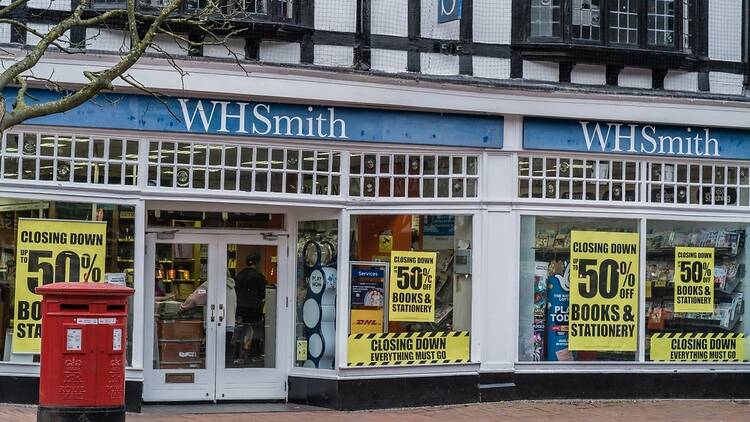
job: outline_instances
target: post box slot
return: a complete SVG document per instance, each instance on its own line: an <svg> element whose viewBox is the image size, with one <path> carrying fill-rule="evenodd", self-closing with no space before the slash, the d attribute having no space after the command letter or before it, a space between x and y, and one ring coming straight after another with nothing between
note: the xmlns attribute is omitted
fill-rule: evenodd
<svg viewBox="0 0 750 422"><path fill-rule="evenodd" d="M65 303L61 303L60 306L60 310L63 311L88 311L89 309L89 305L87 304L77 304Z"/></svg>
<svg viewBox="0 0 750 422"><path fill-rule="evenodd" d="M125 311L125 305L123 304L110 304L108 305L107 306L107 310L110 312L117 311L121 312Z"/></svg>

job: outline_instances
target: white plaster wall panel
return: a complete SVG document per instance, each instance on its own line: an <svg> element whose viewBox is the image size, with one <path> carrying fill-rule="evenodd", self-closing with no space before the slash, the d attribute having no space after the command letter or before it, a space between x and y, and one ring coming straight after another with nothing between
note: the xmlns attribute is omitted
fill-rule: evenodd
<svg viewBox="0 0 750 422"><path fill-rule="evenodd" d="M511 7L512 0L474 0L473 11L473 38L474 42L482 43L503 44L510 44L511 40L511 22L512 18Z"/></svg>
<svg viewBox="0 0 750 422"><path fill-rule="evenodd" d="M342 32L356 32L356 0L315 0L314 22L315 29Z"/></svg>
<svg viewBox="0 0 750 422"><path fill-rule="evenodd" d="M385 35L407 37L408 35L408 0L372 0L371 7L371 34Z"/></svg>
<svg viewBox="0 0 750 422"><path fill-rule="evenodd" d="M710 72L709 75L710 92L713 93L731 95L743 95L743 86L744 76L740 74L734 74L718 72Z"/></svg>
<svg viewBox="0 0 750 422"><path fill-rule="evenodd" d="M571 72L571 83L577 84L596 85L606 85L606 66L584 65L575 65ZM558 77L559 79L559 72Z"/></svg>
<svg viewBox="0 0 750 422"><path fill-rule="evenodd" d="M653 85L652 71L650 69L630 68L625 68L620 73L618 79L618 85L622 87L636 88L651 89Z"/></svg>
<svg viewBox="0 0 750 422"><path fill-rule="evenodd" d="M245 40L240 38L231 38L219 45L205 45L203 48L203 57L213 57L218 58L235 59L235 57L240 60L245 59Z"/></svg>
<svg viewBox="0 0 750 422"><path fill-rule="evenodd" d="M10 24L4 23L0 25L0 43L10 43L11 35L11 31Z"/></svg>
<svg viewBox="0 0 750 422"><path fill-rule="evenodd" d="M371 49L371 69L374 71L380 71L392 73L401 73L407 71L407 51L378 49Z"/></svg>
<svg viewBox="0 0 750 422"><path fill-rule="evenodd" d="M270 41L262 41L259 48L259 60L263 62L290 64L298 64L300 61L300 50L301 48L299 43L290 43Z"/></svg>
<svg viewBox="0 0 750 422"><path fill-rule="evenodd" d="M708 2L709 6L709 57L716 60L741 61L742 57L742 0L712 0Z"/></svg>
<svg viewBox="0 0 750 422"><path fill-rule="evenodd" d="M523 61L523 79L532 80L556 82L559 81L559 64L552 62L543 62Z"/></svg>
<svg viewBox="0 0 750 422"><path fill-rule="evenodd" d="M171 36L164 34L157 34L152 44L158 47L148 46L147 53L162 55L165 53L174 56L188 56L188 44ZM186 39L187 35L185 35Z"/></svg>
<svg viewBox="0 0 750 422"><path fill-rule="evenodd" d="M683 72L670 70L667 74L664 81L664 87L666 90L689 91L698 91L698 73L694 72Z"/></svg>
<svg viewBox="0 0 750 422"><path fill-rule="evenodd" d="M28 28L42 35L47 34L54 24L48 23L38 23L30 22L26 24ZM64 48L70 47L70 31L66 31L62 36L60 36L56 42L57 43ZM41 38L35 35L34 33L27 31L26 40L26 45L30 45L32 46L38 44Z"/></svg>
<svg viewBox="0 0 750 422"><path fill-rule="evenodd" d="M510 79L510 60L500 58L473 56L473 74L475 77L495 79Z"/></svg>
<svg viewBox="0 0 750 422"><path fill-rule="evenodd" d="M27 7L31 9L56 10L60 10L67 11L71 10L71 0L28 0Z"/></svg>
<svg viewBox="0 0 750 422"><path fill-rule="evenodd" d="M447 55L436 53L421 53L421 73L435 75L457 75L459 72L459 60L458 56Z"/></svg>
<svg viewBox="0 0 750 422"><path fill-rule="evenodd" d="M113 30L106 28L86 28L86 48L90 50L109 51L116 51L116 52L129 50L130 45L130 41L129 37L125 31Z"/></svg>
<svg viewBox="0 0 750 422"><path fill-rule="evenodd" d="M460 37L460 20L439 24L437 23L438 7L438 0L421 0L421 37L426 38L443 39L458 40Z"/></svg>
<svg viewBox="0 0 750 422"><path fill-rule="evenodd" d="M314 45L314 64L322 66L347 67L352 67L353 63L353 57L354 53L353 48L354 47L325 45Z"/></svg>

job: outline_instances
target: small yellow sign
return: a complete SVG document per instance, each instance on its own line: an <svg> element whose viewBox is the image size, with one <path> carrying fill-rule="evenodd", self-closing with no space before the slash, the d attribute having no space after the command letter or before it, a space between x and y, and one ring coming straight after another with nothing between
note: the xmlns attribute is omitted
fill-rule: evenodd
<svg viewBox="0 0 750 422"><path fill-rule="evenodd" d="M383 320L384 312L382 308L377 309L351 309L350 334L365 333L383 333Z"/></svg>
<svg viewBox="0 0 750 422"><path fill-rule="evenodd" d="M650 360L654 361L675 362L735 362L744 360L744 337L742 333L673 333L656 333L651 336Z"/></svg>
<svg viewBox="0 0 750 422"><path fill-rule="evenodd" d="M388 317L389 321L424 322L434 322L435 316L435 279L437 252L391 251L391 271L389 284Z"/></svg>
<svg viewBox="0 0 750 422"><path fill-rule="evenodd" d="M592 351L633 351L637 350L639 254L639 235L635 233L584 231L571 231L570 305L569 310L569 350Z"/></svg>
<svg viewBox="0 0 750 422"><path fill-rule="evenodd" d="M696 312L703 313L712 313L714 309L714 247L675 247L674 293L674 313Z"/></svg>
<svg viewBox="0 0 750 422"><path fill-rule="evenodd" d="M15 300L13 340L12 353L28 353L35 354L40 352L41 328L41 296L35 293L35 288L47 284L61 282L101 282L104 278L104 267L106 256L106 222L29 219L19 219L18 226L15 289Z"/></svg>
<svg viewBox="0 0 750 422"><path fill-rule="evenodd" d="M305 338L301 340L297 340L296 343L296 360L299 361L306 361L308 356L308 342Z"/></svg>
<svg viewBox="0 0 750 422"><path fill-rule="evenodd" d="M393 243L393 236L390 234L379 234L378 251L380 253L389 253L392 251Z"/></svg>
<svg viewBox="0 0 750 422"><path fill-rule="evenodd" d="M423 364L440 364L470 362L470 332L409 332L407 333L360 334L351 334L348 339L348 361L350 366L410 365Z"/></svg>

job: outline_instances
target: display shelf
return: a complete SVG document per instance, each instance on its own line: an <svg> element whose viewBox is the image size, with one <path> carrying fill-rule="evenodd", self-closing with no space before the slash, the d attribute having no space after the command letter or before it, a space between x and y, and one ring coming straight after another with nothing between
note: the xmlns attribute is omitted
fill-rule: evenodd
<svg viewBox="0 0 750 422"><path fill-rule="evenodd" d="M674 318L672 318L665 320L665 328L672 329L678 331L685 331L685 329L705 328L722 330L723 331L732 331L740 320L742 315L737 315L725 326L722 325L720 320L714 319Z"/></svg>
<svg viewBox="0 0 750 422"><path fill-rule="evenodd" d="M693 246L682 245L678 245L674 247L662 248L648 248L647 246L646 252L647 256L647 260L653 260L652 257L669 257L674 256L675 250L676 247L681 246L691 247ZM714 248L714 257L735 257L740 254L744 250L741 248L719 247L721 248ZM712 247L710 246L704 246L707 247Z"/></svg>

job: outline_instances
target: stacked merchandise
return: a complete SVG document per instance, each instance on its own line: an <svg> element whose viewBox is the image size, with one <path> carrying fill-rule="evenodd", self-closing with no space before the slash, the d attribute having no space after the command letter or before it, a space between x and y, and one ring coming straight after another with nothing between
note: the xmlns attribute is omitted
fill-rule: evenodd
<svg viewBox="0 0 750 422"><path fill-rule="evenodd" d="M202 312L195 313L194 318L190 318L180 312L180 302L171 301L157 302L157 324L158 352L156 369L193 369L204 368L204 357L201 352L203 344L203 325Z"/></svg>
<svg viewBox="0 0 750 422"><path fill-rule="evenodd" d="M649 335L656 331L686 332L741 332L740 323L744 308L741 284L745 274L745 259L744 248L746 235L744 230L713 229L687 232L665 231L650 233L647 237L646 306L646 322ZM703 313L692 312L674 313L674 252L676 246L707 247L714 247L714 311Z"/></svg>

